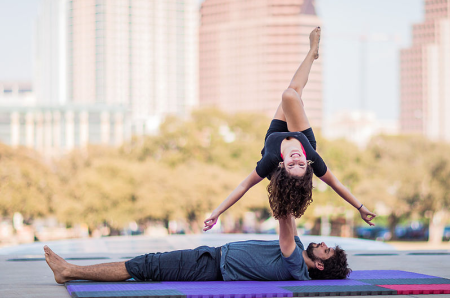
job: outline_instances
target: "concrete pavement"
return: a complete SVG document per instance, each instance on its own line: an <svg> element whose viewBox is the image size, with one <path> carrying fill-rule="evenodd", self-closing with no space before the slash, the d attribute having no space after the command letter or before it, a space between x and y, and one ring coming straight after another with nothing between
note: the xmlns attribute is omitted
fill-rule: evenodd
<svg viewBox="0 0 450 298"><path fill-rule="evenodd" d="M105 262L123 261L130 257L140 254L142 249L148 249L142 252L163 251L182 248L191 248L202 244L207 245L221 245L230 241L259 238L248 235L237 235L183 236L154 239L146 237L128 237L106 238L100 241L93 239L85 239L82 246L77 240L69 241L46 243L57 253L66 258L109 258L103 259L76 260L71 262L78 265L88 265ZM31 245L0 249L0 297L16 298L21 297L34 297L59 298L70 297L63 285L58 285L54 280L52 272L44 260L12 261L12 259L29 258L43 258L43 252L42 247L45 243L36 243ZM354 270L402 270L442 277L450 279L450 250L442 250L400 251L388 246L383 250L364 249L364 245L375 247L377 243L365 242L362 249L352 250L345 246L352 244L344 242L344 247L348 251L350 267ZM450 297L449 293L445 295L400 295L395 297L418 297L422 298L435 297ZM260 235L259 239L271 239L276 236ZM338 244L343 244L340 238L336 239ZM306 246L305 237L301 237ZM326 244L334 244L326 240ZM144 247L143 243L152 248Z"/></svg>

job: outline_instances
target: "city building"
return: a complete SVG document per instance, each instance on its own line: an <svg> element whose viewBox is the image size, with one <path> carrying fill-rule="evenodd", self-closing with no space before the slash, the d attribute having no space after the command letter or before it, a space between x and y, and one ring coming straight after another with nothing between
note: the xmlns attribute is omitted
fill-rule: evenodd
<svg viewBox="0 0 450 298"><path fill-rule="evenodd" d="M26 106L35 105L36 100L34 94L32 90L32 86L31 82L13 81L0 81L0 106L6 106L10 105L19 106Z"/></svg>
<svg viewBox="0 0 450 298"><path fill-rule="evenodd" d="M139 0L43 0L39 20L36 22L35 55L36 66L34 86L38 105L50 106L67 104L73 106L79 105L86 107L90 105L103 106L120 106L130 111L130 127L132 134L142 134L154 132L164 117L169 114L184 116L198 103L198 6L197 0L159 0L155 1Z"/></svg>
<svg viewBox="0 0 450 298"><path fill-rule="evenodd" d="M39 105L44 105L48 106L61 105L67 103L67 69L68 65L67 56L67 48L68 44L67 35L67 0L41 0L37 19L35 21L33 40L33 91Z"/></svg>
<svg viewBox="0 0 450 298"><path fill-rule="evenodd" d="M425 18L422 23L413 25L411 47L401 50L400 56L401 60L400 64L401 86L400 122L402 133L422 134L432 139L450 141L450 93L450 0L425 0Z"/></svg>
<svg viewBox="0 0 450 298"><path fill-rule="evenodd" d="M247 111L265 113L272 117L281 100L282 92L286 89L296 70L309 50L309 35L313 28L322 24L316 13L313 0L206 0L201 4L200 43L200 106L214 106L229 112ZM322 63L320 57L313 65L308 83L302 95L306 110L312 126L320 128L322 124Z"/></svg>
<svg viewBox="0 0 450 298"><path fill-rule="evenodd" d="M324 121L323 133L326 138L331 139L338 139L343 138L356 144L359 148L364 148L373 136L381 134L392 135L397 135L399 131L398 121L394 120L385 120L377 119L374 112L356 110L352 111L340 111L333 114Z"/></svg>
<svg viewBox="0 0 450 298"><path fill-rule="evenodd" d="M31 83L23 82L0 82L0 141L13 147L24 146L34 149L46 156L59 156L76 148L83 148L89 144L100 144L114 146L118 146L126 139L130 137L130 119L128 111L119 106L97 104L83 105L36 105L36 100L31 88Z"/></svg>

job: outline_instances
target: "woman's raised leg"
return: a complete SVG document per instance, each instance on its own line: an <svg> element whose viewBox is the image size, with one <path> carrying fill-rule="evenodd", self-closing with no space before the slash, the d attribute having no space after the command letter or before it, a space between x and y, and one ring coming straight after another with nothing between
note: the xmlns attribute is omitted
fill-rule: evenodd
<svg viewBox="0 0 450 298"><path fill-rule="evenodd" d="M321 32L320 27L316 27L310 34L310 50L304 60L299 67L293 77L288 88L283 92L282 101L275 114L274 119L286 121L288 126L289 131L302 131L311 127L305 112L303 102L301 98L302 91L308 80L309 75L313 62L319 56L318 52Z"/></svg>

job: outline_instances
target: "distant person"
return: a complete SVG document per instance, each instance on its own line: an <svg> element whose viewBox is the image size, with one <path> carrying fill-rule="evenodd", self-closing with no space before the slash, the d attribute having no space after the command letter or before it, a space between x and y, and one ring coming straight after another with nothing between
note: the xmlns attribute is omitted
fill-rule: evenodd
<svg viewBox="0 0 450 298"><path fill-rule="evenodd" d="M138 281L232 281L245 280L268 281L321 279L344 279L350 274L351 270L348 266L345 251L338 247L330 248L322 242L318 244L311 243L305 251L296 231L295 220L291 215L279 219L280 229L279 240L269 241L263 241L253 240L228 243L220 247L212 247L202 246L192 250L181 250L163 253L152 253L136 257L128 261L108 263L86 266L78 266L67 262L51 250L48 246L44 246L45 258L53 273L57 283L62 283L73 280L80 280L107 281L111 282L127 280L132 277Z"/></svg>
<svg viewBox="0 0 450 298"><path fill-rule="evenodd" d="M252 187L265 178L271 179L267 188L269 196L269 202L273 215L277 219L290 214L297 218L302 216L312 200L312 183L313 173L332 188L340 196L359 211L362 219L371 226L373 226L372 219L377 217L358 201L342 183L336 178L316 151L316 142L314 134L306 115L301 97L303 89L307 83L309 74L314 60L318 58L319 45L321 30L319 26L310 33L310 51L295 73L288 88L282 93L282 100L276 112L265 137L265 145L261 152L262 156L256 167L231 193L212 213L204 222L204 231L211 229L217 222L219 216L234 204Z"/></svg>

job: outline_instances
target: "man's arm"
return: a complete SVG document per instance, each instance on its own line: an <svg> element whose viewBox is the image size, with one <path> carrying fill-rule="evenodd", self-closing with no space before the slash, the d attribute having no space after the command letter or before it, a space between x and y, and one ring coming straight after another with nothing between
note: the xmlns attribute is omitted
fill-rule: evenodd
<svg viewBox="0 0 450 298"><path fill-rule="evenodd" d="M292 227L294 232L294 236L298 236L297 227L295 220L295 217L293 216L291 216Z"/></svg>
<svg viewBox="0 0 450 298"><path fill-rule="evenodd" d="M279 219L279 225L280 229L279 234L279 242L281 251L284 257L288 257L292 254L295 249L296 245L294 237L297 235L297 231L295 223L295 218L291 215Z"/></svg>

